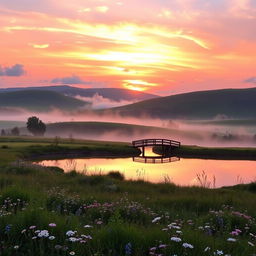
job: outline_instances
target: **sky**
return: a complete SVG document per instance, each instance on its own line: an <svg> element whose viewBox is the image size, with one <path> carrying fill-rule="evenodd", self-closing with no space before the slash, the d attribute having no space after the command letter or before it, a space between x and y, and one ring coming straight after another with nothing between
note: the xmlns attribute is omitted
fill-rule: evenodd
<svg viewBox="0 0 256 256"><path fill-rule="evenodd" d="M83 88L112 87L125 88L163 95L167 95L198 90L209 90L223 88L247 88L256 86L256 0L71 0L0 0L0 88L11 87L35 86L67 84Z"/></svg>

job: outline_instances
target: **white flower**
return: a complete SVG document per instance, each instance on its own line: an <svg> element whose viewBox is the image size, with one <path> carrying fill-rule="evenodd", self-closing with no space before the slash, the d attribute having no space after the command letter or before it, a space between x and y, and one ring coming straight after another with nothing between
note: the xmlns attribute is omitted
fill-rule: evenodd
<svg viewBox="0 0 256 256"><path fill-rule="evenodd" d="M188 248L193 249L195 247L191 244L187 243L183 243L182 245L184 248Z"/></svg>
<svg viewBox="0 0 256 256"><path fill-rule="evenodd" d="M17 246L16 244L13 248L16 250L19 248L18 244Z"/></svg>
<svg viewBox="0 0 256 256"><path fill-rule="evenodd" d="M181 242L182 241L181 238L177 237L171 237L171 239L169 240L176 242Z"/></svg>
<svg viewBox="0 0 256 256"><path fill-rule="evenodd" d="M74 236L76 232L77 231L75 231L69 230L71 231L67 231L66 234L68 236Z"/></svg>
<svg viewBox="0 0 256 256"><path fill-rule="evenodd" d="M74 237L70 237L69 240L69 241L74 242L76 242L78 239Z"/></svg>
<svg viewBox="0 0 256 256"><path fill-rule="evenodd" d="M253 246L255 246L253 243L248 241L248 245Z"/></svg>
<svg viewBox="0 0 256 256"><path fill-rule="evenodd" d="M153 223L158 222L161 218L162 217L157 217L153 219L152 222Z"/></svg>
<svg viewBox="0 0 256 256"><path fill-rule="evenodd" d="M54 240L55 238L55 236L49 236L49 240Z"/></svg>
<svg viewBox="0 0 256 256"><path fill-rule="evenodd" d="M72 251L68 254L73 255L75 255L75 253L76 252Z"/></svg>
<svg viewBox="0 0 256 256"><path fill-rule="evenodd" d="M49 226L51 227L55 227L58 226L54 223L50 223Z"/></svg>
<svg viewBox="0 0 256 256"><path fill-rule="evenodd" d="M204 252L206 252L210 250L210 247L207 246L204 250Z"/></svg>
<svg viewBox="0 0 256 256"><path fill-rule="evenodd" d="M217 250L216 253L218 255L223 255L224 254L222 250Z"/></svg>
<svg viewBox="0 0 256 256"><path fill-rule="evenodd" d="M85 225L84 228L92 228L94 226L89 225Z"/></svg>
<svg viewBox="0 0 256 256"><path fill-rule="evenodd" d="M234 238L228 238L227 241L231 242L235 242L238 241Z"/></svg>
<svg viewBox="0 0 256 256"><path fill-rule="evenodd" d="M49 234L48 230L42 230L36 235L39 237L49 237Z"/></svg>

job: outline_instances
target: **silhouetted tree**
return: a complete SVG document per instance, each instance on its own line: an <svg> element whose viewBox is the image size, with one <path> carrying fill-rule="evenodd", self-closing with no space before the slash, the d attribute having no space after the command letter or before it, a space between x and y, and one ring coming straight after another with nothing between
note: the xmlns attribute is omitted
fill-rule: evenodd
<svg viewBox="0 0 256 256"><path fill-rule="evenodd" d="M18 127L14 127L11 131L11 135L15 136L19 136L20 135L20 131Z"/></svg>
<svg viewBox="0 0 256 256"><path fill-rule="evenodd" d="M6 136L6 133L4 129L2 129L1 132L1 136Z"/></svg>
<svg viewBox="0 0 256 256"><path fill-rule="evenodd" d="M46 126L38 117L34 116L30 117L29 117L27 121L27 127L28 131L32 133L35 136L43 136L46 131Z"/></svg>

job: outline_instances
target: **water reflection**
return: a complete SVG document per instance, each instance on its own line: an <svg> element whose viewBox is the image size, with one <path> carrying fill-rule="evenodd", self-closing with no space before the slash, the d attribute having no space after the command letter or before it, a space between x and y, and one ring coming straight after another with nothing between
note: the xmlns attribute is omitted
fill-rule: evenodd
<svg viewBox="0 0 256 256"><path fill-rule="evenodd" d="M114 159L94 158L92 159L79 159L49 160L40 162L40 164L47 166L57 166L68 172L74 169L79 172L82 172L88 175L97 173L106 174L110 171L119 171L124 174L125 178L134 180L141 179L148 181L157 183L169 180L179 185L201 185L197 176L204 172L204 179L206 184L210 184L210 187L217 187L233 185L239 183L247 183L252 181L256 181L256 161L226 160L187 159L180 159L180 161L173 162L162 164L156 164L150 163L146 164L139 162L133 162L133 158L118 158Z"/></svg>
<svg viewBox="0 0 256 256"><path fill-rule="evenodd" d="M133 161L135 162L146 163L150 163L157 164L168 163L178 161L180 160L180 158L176 156L168 157L156 157L146 156L144 157L141 156L137 157L133 157Z"/></svg>

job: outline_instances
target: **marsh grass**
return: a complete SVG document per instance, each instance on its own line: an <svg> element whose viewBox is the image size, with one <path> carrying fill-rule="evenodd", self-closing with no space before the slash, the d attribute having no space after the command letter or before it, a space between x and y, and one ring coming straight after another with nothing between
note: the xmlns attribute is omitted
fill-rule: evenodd
<svg viewBox="0 0 256 256"><path fill-rule="evenodd" d="M247 243L255 244L255 238L249 234L256 234L255 215L255 183L220 189L209 189L206 175L200 176L203 186L193 187L182 187L172 184L169 179L161 184L151 184L144 180L130 181L124 180L122 174L118 172L112 172L108 175L100 174L89 176L74 171L66 173L37 166L19 164L6 167L0 169L0 221L1 255L73 255L103 255L165 255L213 255L218 249L229 255L252 255L255 248ZM242 230L238 236L233 236L237 242L227 242L231 232L236 229ZM70 237L66 235L66 231L76 231L73 236L74 243L70 241ZM43 230L47 230L48 236L39 238L38 234ZM182 242L178 243L171 241L171 237L180 237ZM193 249L185 248L181 243L188 243L193 245ZM204 253L205 247L211 247L209 253ZM49 226L50 223L55 223L56 227Z"/></svg>

